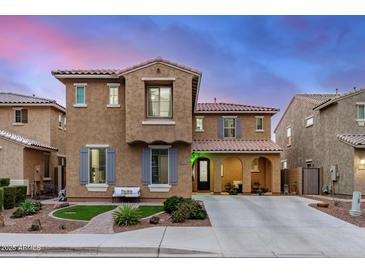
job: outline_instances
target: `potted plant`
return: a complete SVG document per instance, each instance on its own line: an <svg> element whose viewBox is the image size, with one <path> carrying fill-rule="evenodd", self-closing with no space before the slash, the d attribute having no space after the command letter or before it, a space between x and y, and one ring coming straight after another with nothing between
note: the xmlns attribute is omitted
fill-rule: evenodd
<svg viewBox="0 0 365 274"><path fill-rule="evenodd" d="M229 193L233 187L232 188L232 184L233 183L229 182L224 185L225 191Z"/></svg>
<svg viewBox="0 0 365 274"><path fill-rule="evenodd" d="M259 190L259 195L262 195L268 192L268 188L266 187L261 187Z"/></svg>

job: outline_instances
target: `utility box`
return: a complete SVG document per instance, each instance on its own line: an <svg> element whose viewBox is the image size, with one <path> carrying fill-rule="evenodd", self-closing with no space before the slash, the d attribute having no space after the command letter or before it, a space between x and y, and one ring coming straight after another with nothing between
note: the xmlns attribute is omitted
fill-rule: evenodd
<svg viewBox="0 0 365 274"><path fill-rule="evenodd" d="M353 191L352 206L352 207L349 213L351 216L356 217L361 215L361 192L355 191L354 193Z"/></svg>
<svg viewBox="0 0 365 274"><path fill-rule="evenodd" d="M332 165L330 168L331 180L334 182L336 182L338 177L338 170L337 165Z"/></svg>

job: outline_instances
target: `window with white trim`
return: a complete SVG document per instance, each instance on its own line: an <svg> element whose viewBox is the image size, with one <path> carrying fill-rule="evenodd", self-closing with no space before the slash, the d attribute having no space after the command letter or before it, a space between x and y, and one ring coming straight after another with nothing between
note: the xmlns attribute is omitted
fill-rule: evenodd
<svg viewBox="0 0 365 274"><path fill-rule="evenodd" d="M28 123L28 110L26 109L15 109L15 123Z"/></svg>
<svg viewBox="0 0 365 274"><path fill-rule="evenodd" d="M66 116L64 116L64 129L66 129L66 125L67 121Z"/></svg>
<svg viewBox="0 0 365 274"><path fill-rule="evenodd" d="M58 127L62 128L62 115L60 112L58 115Z"/></svg>
<svg viewBox="0 0 365 274"><path fill-rule="evenodd" d="M291 146L292 142L292 130L290 126L288 128L287 126L286 132L287 142L287 146Z"/></svg>
<svg viewBox="0 0 365 274"><path fill-rule="evenodd" d="M287 169L288 168L287 161L288 160L282 160L281 163L281 168L283 169Z"/></svg>
<svg viewBox="0 0 365 274"><path fill-rule="evenodd" d="M357 103L357 113L356 120L359 121L365 121L365 103Z"/></svg>
<svg viewBox="0 0 365 274"><path fill-rule="evenodd" d="M151 164L152 180L152 184L168 184L168 149L162 149L158 148L160 149L151 149Z"/></svg>
<svg viewBox="0 0 365 274"><path fill-rule="evenodd" d="M172 90L171 86L160 86L158 87L148 87L147 90L147 116L153 118L167 118L172 117Z"/></svg>
<svg viewBox="0 0 365 274"><path fill-rule="evenodd" d="M106 156L107 158L106 148L89 148L89 173L90 171L89 179L89 183L104 184L106 183L106 167L107 163Z"/></svg>
<svg viewBox="0 0 365 274"><path fill-rule="evenodd" d="M82 84L75 84L75 104L78 105L85 105L86 103L85 93L86 85Z"/></svg>
<svg viewBox="0 0 365 274"><path fill-rule="evenodd" d="M200 132L204 131L204 127L203 122L204 124L204 118L202 117L196 117L196 126L195 130L198 132Z"/></svg>
<svg viewBox="0 0 365 274"><path fill-rule="evenodd" d="M234 118L224 118L224 138L235 138L236 134L236 119Z"/></svg>
<svg viewBox="0 0 365 274"><path fill-rule="evenodd" d="M113 105L114 106L119 105L119 87L116 85L109 85L109 105Z"/></svg>
<svg viewBox="0 0 365 274"><path fill-rule="evenodd" d="M257 116L256 119L256 131L261 132L265 131L264 130L263 124L264 122L264 117L260 116Z"/></svg>
<svg viewBox="0 0 365 274"><path fill-rule="evenodd" d="M310 117L305 118L305 127L310 127L314 125L314 116L310 116Z"/></svg>

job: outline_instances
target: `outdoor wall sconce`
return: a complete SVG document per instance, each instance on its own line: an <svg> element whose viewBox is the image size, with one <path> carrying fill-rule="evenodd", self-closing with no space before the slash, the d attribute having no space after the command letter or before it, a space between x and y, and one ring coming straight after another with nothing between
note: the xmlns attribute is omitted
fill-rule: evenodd
<svg viewBox="0 0 365 274"><path fill-rule="evenodd" d="M221 177L225 176L223 175L224 173L223 174L224 169L223 168L223 164L221 164Z"/></svg>
<svg viewBox="0 0 365 274"><path fill-rule="evenodd" d="M360 170L364 170L365 168L365 159L361 159L360 162L359 168Z"/></svg>

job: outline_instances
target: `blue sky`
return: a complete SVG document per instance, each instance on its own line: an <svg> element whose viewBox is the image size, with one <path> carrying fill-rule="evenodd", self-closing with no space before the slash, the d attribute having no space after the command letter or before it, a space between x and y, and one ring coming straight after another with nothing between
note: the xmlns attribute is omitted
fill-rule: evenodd
<svg viewBox="0 0 365 274"><path fill-rule="evenodd" d="M11 91L53 98L64 104L65 97L63 85L51 76L50 70L61 68L122 68L157 56L161 56L198 69L203 72L203 77L199 101L212 101L215 96L218 101L278 107L283 111L274 118L274 127L294 94L306 92L335 92L336 88L341 92L349 91L354 87L365 87L365 57L365 16L151 16L4 16L0 16L0 91Z"/></svg>

